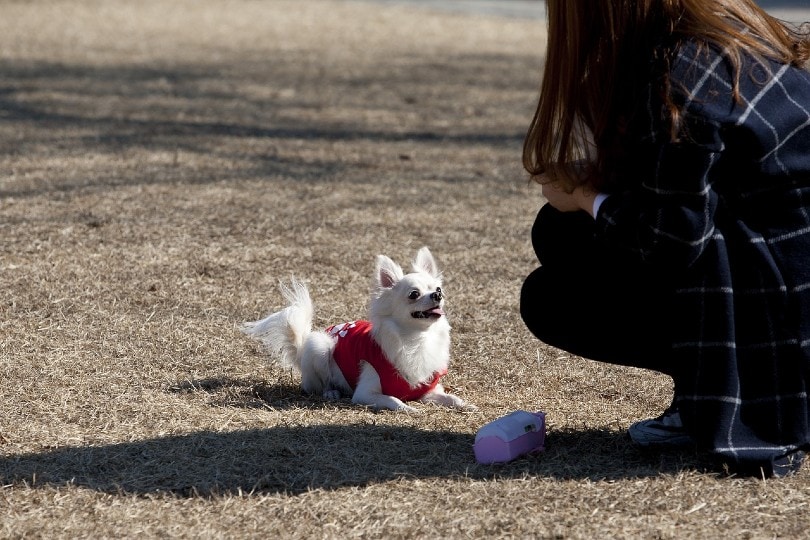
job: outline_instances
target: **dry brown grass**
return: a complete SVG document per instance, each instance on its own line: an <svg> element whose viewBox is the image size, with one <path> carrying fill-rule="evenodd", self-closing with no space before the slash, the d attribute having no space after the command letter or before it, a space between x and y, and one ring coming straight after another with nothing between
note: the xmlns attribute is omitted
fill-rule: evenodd
<svg viewBox="0 0 810 540"><path fill-rule="evenodd" d="M764 482L717 476L699 455L641 452L623 434L632 420L656 413L668 403L670 382L655 374L576 359L536 342L523 328L516 310L520 282L535 264L527 236L540 199L519 170L519 145L532 109L542 57L542 29L538 23L340 1L108 0L7 2L0 18L0 323L0 537L502 537L753 538L801 536L808 527L808 472L786 480ZM382 252L406 263L421 245L429 245L445 270L454 340L448 386L481 409L468 414L426 407L420 416L383 412L301 396L294 375L264 365L258 347L236 332L235 325L280 306L276 282L293 274L310 282L320 325L363 315L373 256ZM477 466L472 455L473 435L486 421L518 408L546 410L550 429L545 454L502 466Z"/></svg>

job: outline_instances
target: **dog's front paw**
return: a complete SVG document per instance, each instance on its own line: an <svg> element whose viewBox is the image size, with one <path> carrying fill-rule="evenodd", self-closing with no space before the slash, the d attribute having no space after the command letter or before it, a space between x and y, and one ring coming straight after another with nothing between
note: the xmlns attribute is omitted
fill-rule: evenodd
<svg viewBox="0 0 810 540"><path fill-rule="evenodd" d="M422 413L419 409L410 406L401 400L395 397L383 394L363 395L356 392L352 399L353 403L369 406L375 411L378 412L386 410L390 410L395 412Z"/></svg>
<svg viewBox="0 0 810 540"><path fill-rule="evenodd" d="M425 395L421 400L423 403L430 403L441 406L451 408L455 408L472 411L478 409L475 406L467 403L459 397L452 394L441 392L432 392Z"/></svg>
<svg viewBox="0 0 810 540"><path fill-rule="evenodd" d="M424 412L420 409L418 409L408 405L404 404L402 406L396 409L394 409L396 413L397 412L402 412L410 414L421 414Z"/></svg>

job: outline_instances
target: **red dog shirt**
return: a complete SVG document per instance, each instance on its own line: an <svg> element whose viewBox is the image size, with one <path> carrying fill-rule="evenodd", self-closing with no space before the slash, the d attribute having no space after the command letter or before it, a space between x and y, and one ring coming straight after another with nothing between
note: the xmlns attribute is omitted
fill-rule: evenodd
<svg viewBox="0 0 810 540"><path fill-rule="evenodd" d="M398 372L396 368L387 358L381 348L373 339L371 335L372 324L368 321L361 320L352 322L339 324L328 327L325 332L337 339L333 355L334 359L353 391L356 387L360 376L362 363L367 362L373 367L379 376L383 394L395 397L403 401L412 401L417 400L436 387L442 377L447 374L447 368L435 373L430 380L415 387L411 386Z"/></svg>

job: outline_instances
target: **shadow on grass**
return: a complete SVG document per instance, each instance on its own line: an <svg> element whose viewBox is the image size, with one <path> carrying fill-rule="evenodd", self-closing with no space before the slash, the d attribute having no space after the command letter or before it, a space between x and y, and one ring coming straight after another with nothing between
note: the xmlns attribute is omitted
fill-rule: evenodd
<svg viewBox="0 0 810 540"><path fill-rule="evenodd" d="M0 458L0 480L4 484L25 484L37 486L75 485L110 493L165 493L180 496L213 496L237 493L301 493L313 489L337 489L349 486L360 486L404 478L463 478L477 480L527 478L613 480L650 477L690 470L707 471L711 465L694 452L671 453L645 452L632 445L625 433L605 430L552 431L547 438L545 452L526 456L507 464L479 465L473 457L474 434L419 429L403 426L365 423L341 425L288 425L232 432L201 432L134 442L91 447L66 447L40 453L9 455ZM270 384L262 380L214 377L176 383L166 390L175 393L206 393L214 406L281 409L357 408L348 400L330 401L305 395L295 382Z"/></svg>
<svg viewBox="0 0 810 540"><path fill-rule="evenodd" d="M200 432L141 441L92 447L66 447L38 453L3 456L0 460L0 478L5 485L59 486L74 485L109 493L151 494L160 493L182 496L214 496L240 493L301 493L313 489L337 489L349 486L361 486L404 478L462 478L476 480L531 478L612 480L650 477L690 470L705 470L705 464L694 454L653 454L638 452L621 433L597 430L551 433L547 439L547 452L521 458L509 464L487 466L476 464L472 449L474 435L442 431L430 431L398 426L356 424L339 426L334 425L286 426L230 432Z"/></svg>
<svg viewBox="0 0 810 540"><path fill-rule="evenodd" d="M328 400L318 396L308 395L302 391L298 382L290 378L289 382L270 383L264 380L256 379L244 379L228 377L212 377L203 379L187 380L173 384L168 388L168 392L180 394L204 393L208 395L210 404L217 407L229 407L251 409L288 409L295 408L320 409L327 405L331 408L354 407L348 399L342 400Z"/></svg>
<svg viewBox="0 0 810 540"><path fill-rule="evenodd" d="M386 156L395 161L400 151L396 144L515 146L523 140L523 129L461 129L455 112L448 112L448 122L403 129L399 121L388 125L364 121L361 113L346 121L345 110L385 108L393 114L412 115L430 106L450 111L459 98L453 89L468 86L473 79L476 87L505 93L514 91L516 73L529 71L510 67L515 62L535 64L535 59L483 54L407 63L402 69L371 67L349 79L345 70L300 70L307 60L284 54L259 61L241 58L215 62L178 62L170 68L140 67L128 64L105 66L11 59L0 60L0 117L8 127L0 136L0 158L16 163L26 158L36 159L35 149L47 149L46 157L110 154L119 159L136 149L154 157L164 152L175 155L132 168L118 167L91 175L50 174L48 183L31 185L23 182L0 186L0 197L30 197L52 192L70 192L81 189L183 182L197 184L231 179L278 176L298 181L322 182L343 172L347 165L331 147L336 142L393 146ZM383 98L367 89L378 86L395 90L396 97L383 102ZM527 92L534 88L534 78L522 74L521 81ZM318 147L318 157L298 155L302 148ZM434 104L438 94L448 105ZM209 169L196 169L210 162Z"/></svg>

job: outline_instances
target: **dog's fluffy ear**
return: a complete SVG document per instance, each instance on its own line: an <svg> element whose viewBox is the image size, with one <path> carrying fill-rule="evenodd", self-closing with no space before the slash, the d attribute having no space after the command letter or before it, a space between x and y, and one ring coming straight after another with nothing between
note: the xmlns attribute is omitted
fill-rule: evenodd
<svg viewBox="0 0 810 540"><path fill-rule="evenodd" d="M441 278L441 273L435 260L431 253L427 247L422 247L417 253L416 257L413 262L413 269L417 272L425 272L436 278Z"/></svg>
<svg viewBox="0 0 810 540"><path fill-rule="evenodd" d="M388 257L384 255L378 255L376 263L376 270L375 274L377 286L381 288L391 288L404 277L401 267Z"/></svg>

